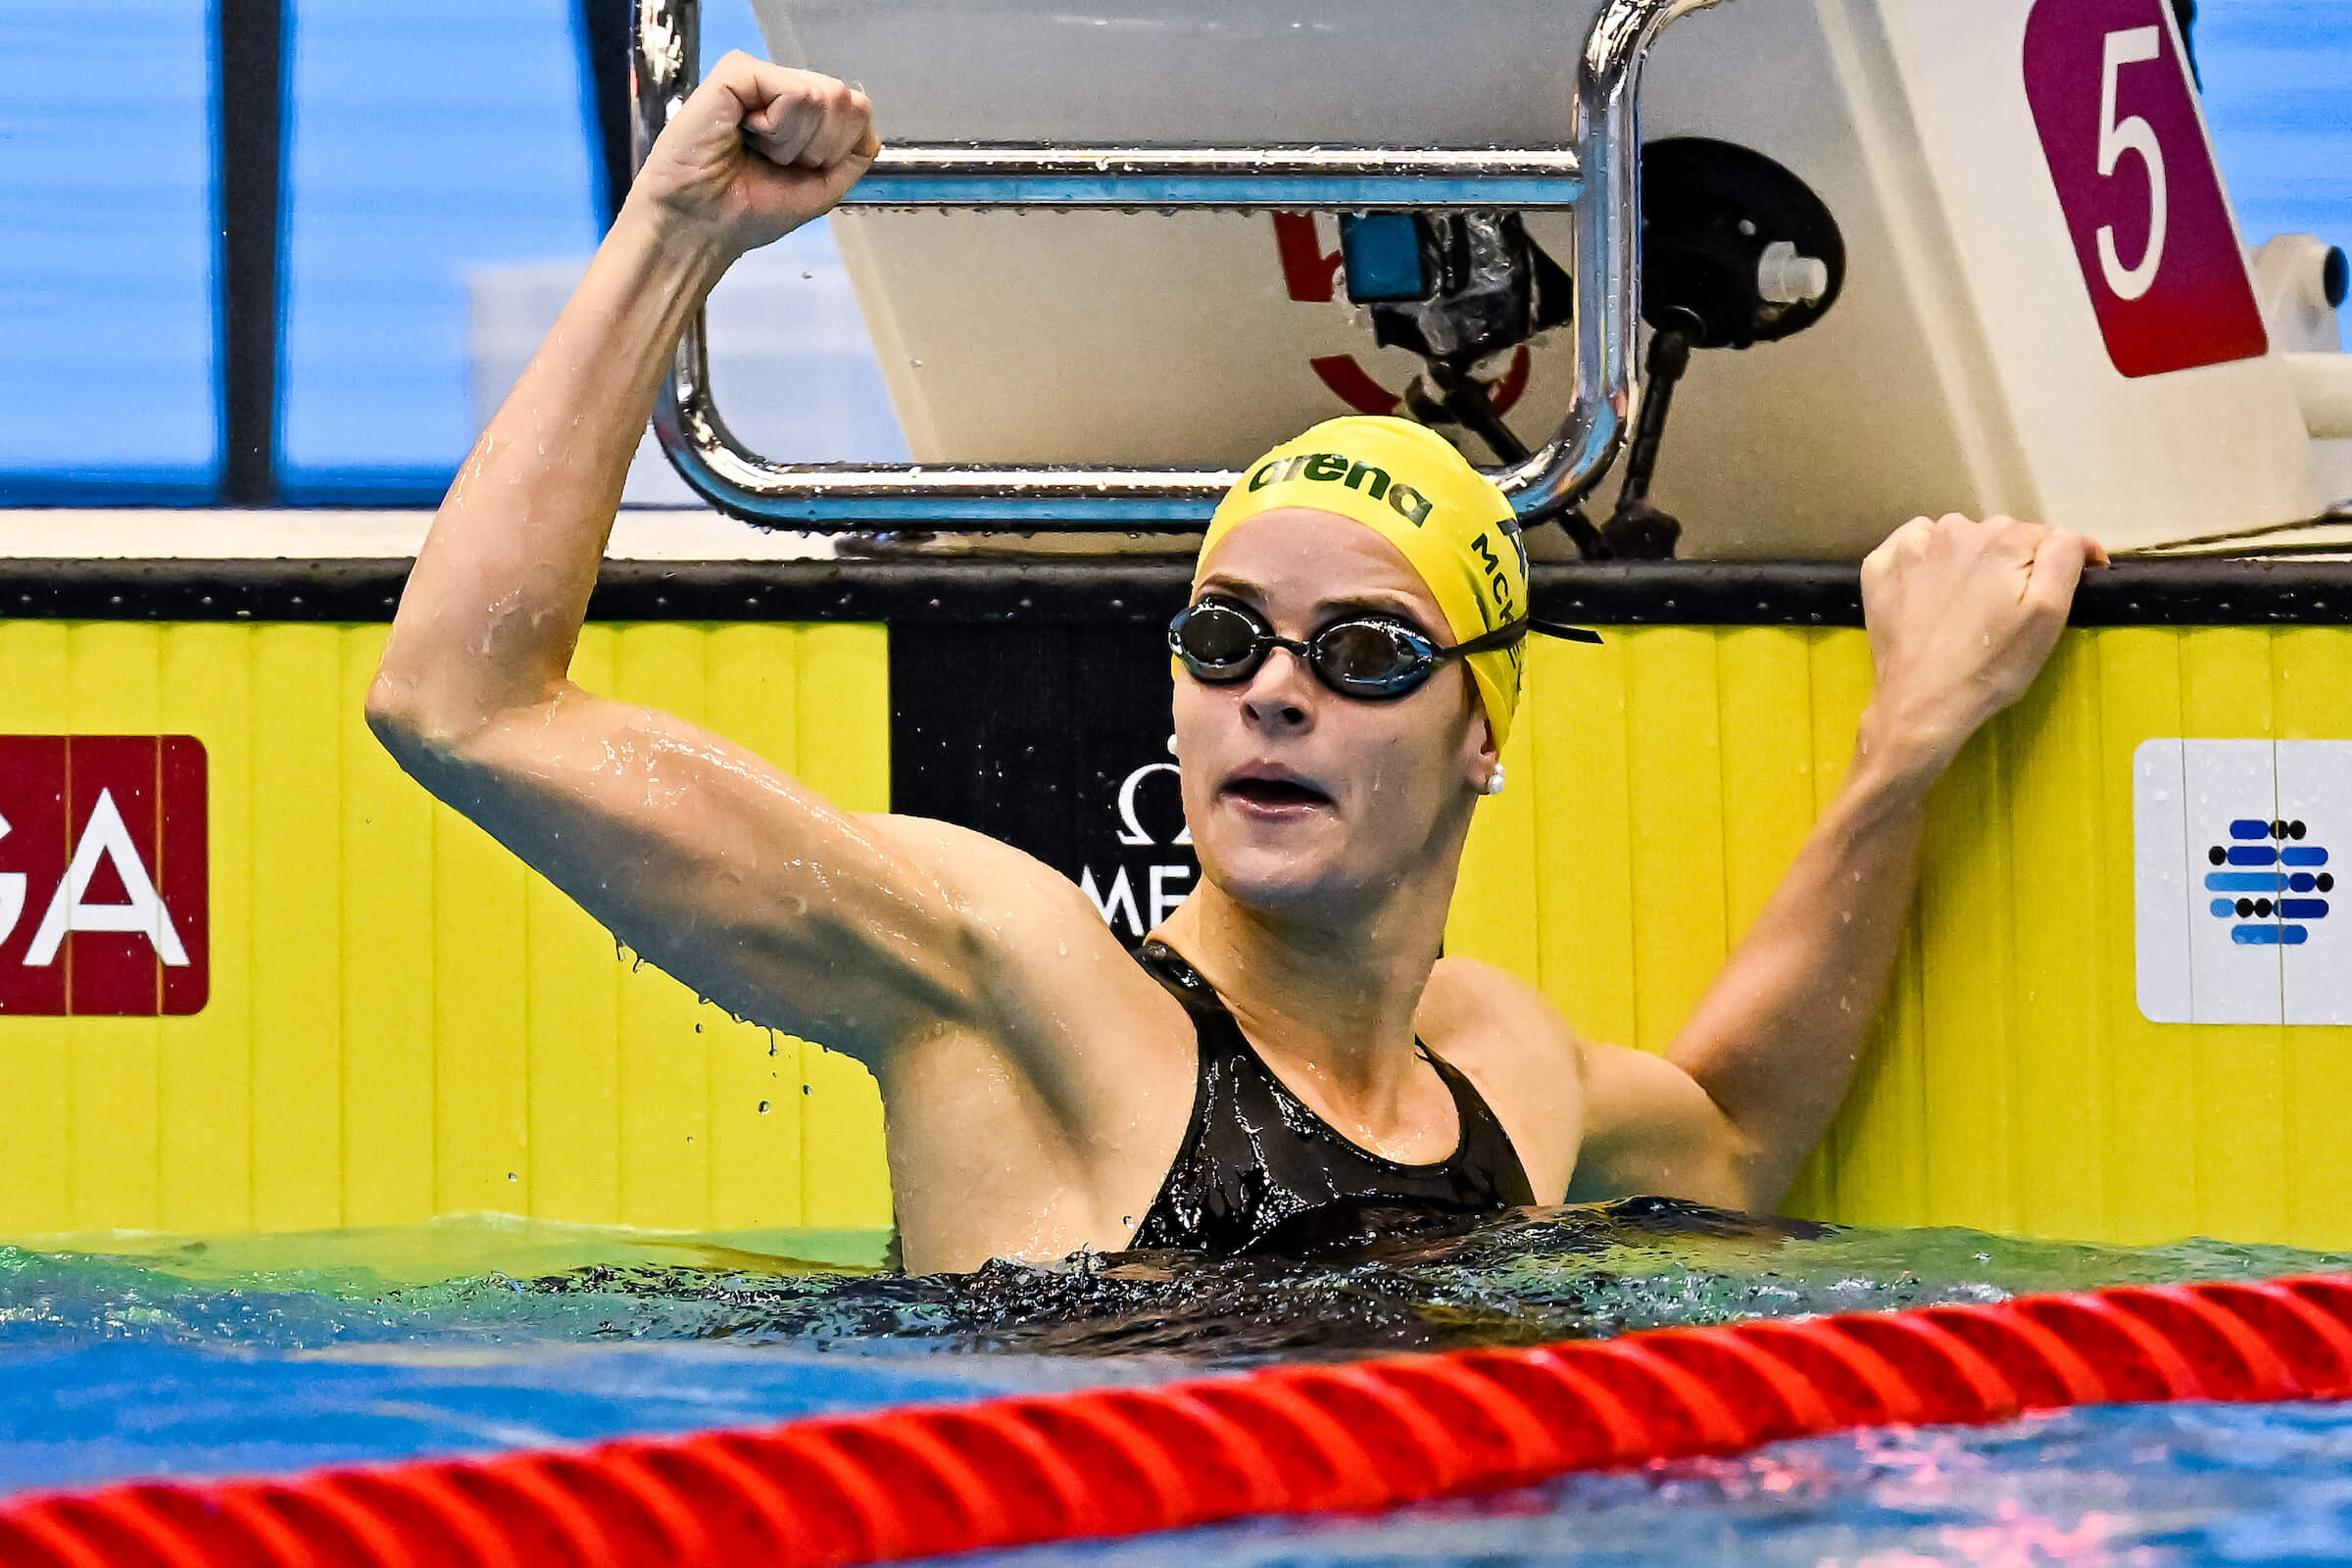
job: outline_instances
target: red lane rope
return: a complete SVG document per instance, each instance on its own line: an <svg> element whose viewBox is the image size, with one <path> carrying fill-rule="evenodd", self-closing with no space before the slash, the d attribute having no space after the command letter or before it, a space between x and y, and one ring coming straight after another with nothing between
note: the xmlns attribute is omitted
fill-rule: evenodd
<svg viewBox="0 0 2352 1568"><path fill-rule="evenodd" d="M0 1568L718 1568L754 1562L811 1568L1175 1528L1250 1514L1377 1510L1442 1494L1502 1490L1572 1471L1747 1449L1767 1442L1886 1423L1984 1423L2069 1405L2187 1399L2265 1400L2352 1397L2352 1276L2272 1282L2128 1287L2006 1302L1638 1333L1607 1341L1283 1367L1169 1385L892 1410L756 1430L612 1442L592 1448L340 1468L297 1478L186 1485L145 1483L17 1498L0 1506Z"/></svg>

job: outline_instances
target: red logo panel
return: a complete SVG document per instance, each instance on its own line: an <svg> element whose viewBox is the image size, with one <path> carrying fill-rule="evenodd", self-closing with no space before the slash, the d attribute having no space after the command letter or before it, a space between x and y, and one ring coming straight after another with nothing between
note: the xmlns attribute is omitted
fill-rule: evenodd
<svg viewBox="0 0 2352 1568"><path fill-rule="evenodd" d="M2133 378L2263 356L2270 345L2165 0L2040 0L2027 24L2025 82L2050 170L2111 359L2120 373Z"/></svg>
<svg viewBox="0 0 2352 1568"><path fill-rule="evenodd" d="M188 736L0 736L0 1015L183 1015L201 1011L209 995L207 759L200 741Z"/></svg>

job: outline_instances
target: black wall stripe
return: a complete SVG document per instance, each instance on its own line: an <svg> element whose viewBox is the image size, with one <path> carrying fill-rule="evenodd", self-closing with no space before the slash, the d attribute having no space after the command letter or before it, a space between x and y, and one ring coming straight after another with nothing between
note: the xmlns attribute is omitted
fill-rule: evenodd
<svg viewBox="0 0 2352 1568"><path fill-rule="evenodd" d="M1156 659L1158 629L1184 601L1192 564L1178 559L1135 558L1097 564L879 561L683 564L610 562L605 566L590 614L604 620L881 620L903 626L1002 625L1137 628ZM410 563L406 560L0 560L0 616L137 620L386 620L393 613ZM1852 626L1861 624L1860 573L1852 563L1672 564L1537 566L1532 599L1539 615L1598 626L1651 624ZM2072 619L2081 626L2352 624L2352 564L2205 560L2129 563L2087 574Z"/></svg>

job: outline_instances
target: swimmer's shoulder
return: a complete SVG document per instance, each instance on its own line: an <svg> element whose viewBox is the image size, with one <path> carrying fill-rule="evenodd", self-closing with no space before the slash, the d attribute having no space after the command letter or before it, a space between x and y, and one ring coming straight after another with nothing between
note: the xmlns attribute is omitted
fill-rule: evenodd
<svg viewBox="0 0 2352 1568"><path fill-rule="evenodd" d="M873 831L887 836L909 868L935 887L958 913L967 962L985 967L987 987L1016 1011L1039 1006L1055 1012L1073 995L1105 1004L1129 1003L1181 1034L1182 1008L1135 961L1079 885L1032 855L977 831L937 819L875 812L859 819Z"/></svg>
<svg viewBox="0 0 2352 1568"><path fill-rule="evenodd" d="M903 1073L902 1083L945 1086L935 1105L906 1108L902 1124L914 1128L938 1123L942 1143L956 1143L988 1114L985 1093L973 1099L974 1049L1011 1066L1025 1084L1023 1119L993 1124L1035 1142L1050 1126L1076 1162L1078 1186L1092 1190L1112 1215L1137 1213L1161 1182L1189 1118L1197 1061L1194 1025L1184 1007L1135 960L1082 889L1036 858L973 830L930 819L879 814L867 819L918 874L934 880L960 914L961 964L984 1000L977 1035L944 1032L909 1048L941 1070Z"/></svg>
<svg viewBox="0 0 2352 1568"><path fill-rule="evenodd" d="M1014 898L1053 897L1055 883L1069 888L1068 880L1029 854L987 834L940 819L898 813L872 812L859 814L858 821L869 831L887 838L916 870L953 892L998 891Z"/></svg>
<svg viewBox="0 0 2352 1568"><path fill-rule="evenodd" d="M1462 957L1446 957L1435 966L1416 1017L1417 1030L1431 1050L1466 1074L1504 1124L1543 1201L1557 1201L1573 1167L1581 1134L1587 1043L1555 1006L1532 985L1490 963Z"/></svg>
<svg viewBox="0 0 2352 1568"><path fill-rule="evenodd" d="M865 813L858 819L868 830L887 837L910 868L945 894L960 910L992 927L1009 917L1075 923L1090 936L1099 933L1112 948L1119 946L1091 902L1075 883L1032 855L983 833L942 820L895 813ZM1017 942L1022 934L1018 929L1008 932Z"/></svg>
<svg viewBox="0 0 2352 1568"><path fill-rule="evenodd" d="M1435 1050L1438 1033L1475 1043L1516 1041L1545 1066L1557 1065L1556 1057L1573 1054L1583 1044L1575 1029L1541 991L1507 971L1479 959L1448 956L1435 965L1416 1019Z"/></svg>

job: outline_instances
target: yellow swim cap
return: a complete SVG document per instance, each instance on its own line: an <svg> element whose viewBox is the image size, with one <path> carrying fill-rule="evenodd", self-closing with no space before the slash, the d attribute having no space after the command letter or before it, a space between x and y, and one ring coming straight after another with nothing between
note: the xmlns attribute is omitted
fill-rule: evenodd
<svg viewBox="0 0 2352 1568"><path fill-rule="evenodd" d="M1436 599L1458 645L1528 615L1528 565L1519 524L1507 498L1447 442L1424 426L1391 416L1352 416L1323 422L1253 464L1215 512L1200 552L1201 564L1231 531L1253 516L1282 508L1307 508L1344 516L1371 528L1396 547ZM1467 658L1498 747L1506 740L1520 696L1525 643Z"/></svg>

